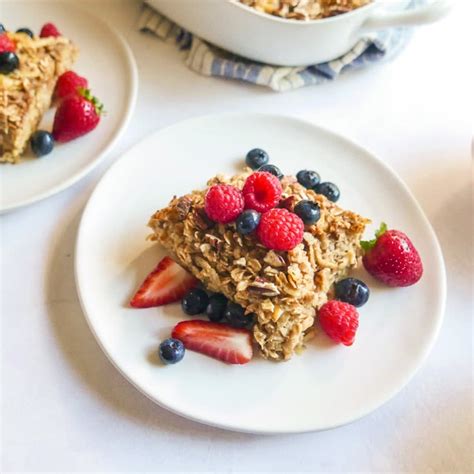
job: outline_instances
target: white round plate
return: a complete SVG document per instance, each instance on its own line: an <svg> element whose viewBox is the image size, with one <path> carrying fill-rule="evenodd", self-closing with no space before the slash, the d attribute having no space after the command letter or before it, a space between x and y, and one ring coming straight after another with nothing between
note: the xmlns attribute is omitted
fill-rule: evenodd
<svg viewBox="0 0 474 474"><path fill-rule="evenodd" d="M74 41L80 49L80 55L72 69L88 78L91 90L103 103L107 114L103 116L97 128L87 135L65 144L58 144L50 154L39 159L34 157L30 150L26 153L22 162L16 165L0 164L0 213L8 211L46 198L72 185L93 169L113 146L128 123L136 100L137 86L137 72L135 62L130 49L122 38L102 20L89 14L82 8L73 7L72 2L36 2L15 0L1 3L1 20L5 27L13 31L21 27L28 27L38 34L43 24L52 21L63 34ZM40 125L41 129L51 130L55 111L50 108Z"/></svg>
<svg viewBox="0 0 474 474"><path fill-rule="evenodd" d="M130 150L107 173L97 187L85 210L79 230L75 257L77 286L83 308L93 332L106 354L125 377L150 398L167 409L194 420L227 429L258 433L287 433L327 429L352 421L370 412L391 398L408 382L429 352L441 324L445 300L445 270L439 245L431 227L419 206L400 178L383 163L363 149L344 138L304 121L288 117L258 114L211 116L188 120L157 132ZM207 179L220 172L233 173L242 168L245 153L254 146L268 150L272 161L289 175L305 168L318 170L324 179L338 183L342 194L340 205L371 218L373 222L366 234L371 237L376 224L383 220L393 228L405 231L417 246L425 266L423 278L416 286L396 289L380 286L362 270L357 271L373 290L369 302L360 309L360 327L353 347L334 345L321 331L304 353L285 363L270 362L257 357L245 366L230 366L189 350L182 362L173 366L160 366L155 353L160 341L169 336L173 325L186 318L178 304L139 310L127 306L130 297L164 254L162 248L146 240L149 230L146 225L151 214L168 203L171 198L205 186Z"/></svg>

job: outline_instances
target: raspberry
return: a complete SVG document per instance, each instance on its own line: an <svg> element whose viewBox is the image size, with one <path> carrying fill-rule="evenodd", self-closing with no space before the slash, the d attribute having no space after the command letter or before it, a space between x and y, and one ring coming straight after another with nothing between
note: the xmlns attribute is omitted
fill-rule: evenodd
<svg viewBox="0 0 474 474"><path fill-rule="evenodd" d="M241 214L244 209L244 199L240 190L233 186L229 185L219 184L211 187L207 192L205 199L205 210L208 217L215 222L224 223L228 223L233 221Z"/></svg>
<svg viewBox="0 0 474 474"><path fill-rule="evenodd" d="M41 38L50 37L56 37L61 36L61 34L53 23L46 23L42 28L40 32L40 36Z"/></svg>
<svg viewBox="0 0 474 474"><path fill-rule="evenodd" d="M347 346L349 346L353 344L356 332L358 328L359 321L358 320L359 316L355 307L347 303L335 300L329 301L321 307L318 314L321 327L330 338Z"/></svg>
<svg viewBox="0 0 474 474"><path fill-rule="evenodd" d="M290 212L286 209L280 208L276 208L268 211L262 215L259 225L257 229L257 234L262 244L271 249L281 251L289 251L296 247L303 240L304 226L303 221L295 214Z"/></svg>
<svg viewBox="0 0 474 474"><path fill-rule="evenodd" d="M88 83L87 79L79 75L73 71L65 71L58 79L56 85L55 94L58 99L63 99L69 95L76 94L79 88L87 89Z"/></svg>
<svg viewBox="0 0 474 474"><path fill-rule="evenodd" d="M255 172L248 177L245 183L242 191L245 201L245 209L253 209L261 213L265 212L275 207L278 203L281 197L282 189L279 179L270 173L266 172Z"/></svg>
<svg viewBox="0 0 474 474"><path fill-rule="evenodd" d="M0 53L7 52L13 52L16 50L16 46L14 42L4 33L0 35Z"/></svg>

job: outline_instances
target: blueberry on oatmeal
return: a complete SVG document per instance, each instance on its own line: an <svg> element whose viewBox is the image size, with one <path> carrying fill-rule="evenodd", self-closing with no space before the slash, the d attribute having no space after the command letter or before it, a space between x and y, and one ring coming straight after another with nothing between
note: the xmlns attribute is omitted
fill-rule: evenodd
<svg viewBox="0 0 474 474"><path fill-rule="evenodd" d="M308 200L302 200L296 205L294 209L294 213L302 219L305 224L310 225L315 224L320 218L320 208L318 204L312 201Z"/></svg>
<svg viewBox="0 0 474 474"><path fill-rule="evenodd" d="M339 199L340 195L340 193L339 189L334 183L328 182L325 182L318 184L314 189L315 192L323 195L328 199L333 202L335 202Z"/></svg>
<svg viewBox="0 0 474 474"><path fill-rule="evenodd" d="M303 186L308 189L312 189L320 183L320 177L318 173L314 171L308 170L302 170L297 173L296 177L299 183Z"/></svg>
<svg viewBox="0 0 474 474"><path fill-rule="evenodd" d="M258 171L263 172L267 172L272 174L281 180L283 177L283 175L281 171L277 166L271 164L267 164L262 166L258 169Z"/></svg>
<svg viewBox="0 0 474 474"><path fill-rule="evenodd" d="M247 154L245 159L246 163L251 169L256 170L262 166L267 164L269 161L269 156L267 152L258 148L250 150Z"/></svg>
<svg viewBox="0 0 474 474"><path fill-rule="evenodd" d="M236 220L236 227L238 232L244 235L250 234L255 231L260 221L260 213L252 209L248 209L243 212Z"/></svg>

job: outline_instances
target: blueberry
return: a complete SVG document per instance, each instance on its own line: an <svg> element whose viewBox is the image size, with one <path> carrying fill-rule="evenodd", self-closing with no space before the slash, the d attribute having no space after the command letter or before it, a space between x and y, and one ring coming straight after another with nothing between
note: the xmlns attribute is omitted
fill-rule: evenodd
<svg viewBox="0 0 474 474"><path fill-rule="evenodd" d="M182 308L185 313L189 315L196 315L204 312L209 302L209 298L206 292L200 288L196 288L189 291L184 297L181 302Z"/></svg>
<svg viewBox="0 0 474 474"><path fill-rule="evenodd" d="M303 186L308 189L312 189L320 183L320 176L317 172L309 170L302 170L297 173L296 177L299 183Z"/></svg>
<svg viewBox="0 0 474 474"><path fill-rule="evenodd" d="M16 30L16 33L22 33L26 34L31 38L35 37L34 36L33 32L28 28L21 28Z"/></svg>
<svg viewBox="0 0 474 474"><path fill-rule="evenodd" d="M210 321L217 322L221 321L224 317L224 313L226 309L227 303L227 299L224 295L220 294L215 294L209 297L209 303L206 309L206 313Z"/></svg>
<svg viewBox="0 0 474 474"><path fill-rule="evenodd" d="M247 153L245 161L248 166L254 170L255 170L268 163L269 161L269 157L268 153L261 149L256 148L251 150Z"/></svg>
<svg viewBox="0 0 474 474"><path fill-rule="evenodd" d="M54 139L51 133L41 130L37 130L32 136L30 140L31 147L34 154L39 157L49 154L53 150L54 144Z"/></svg>
<svg viewBox="0 0 474 474"><path fill-rule="evenodd" d="M356 307L359 307L365 304L368 300L370 292L366 284L360 280L353 278L346 278L336 283L335 288L335 295L336 299L337 299L350 304Z"/></svg>
<svg viewBox="0 0 474 474"><path fill-rule="evenodd" d="M168 338L161 343L159 347L158 353L161 360L164 364L174 364L182 360L185 353L185 349L184 345L180 340L172 338Z"/></svg>
<svg viewBox="0 0 474 474"><path fill-rule="evenodd" d="M6 30L3 24L0 23L0 34L4 33L5 31L6 33Z"/></svg>
<svg viewBox="0 0 474 474"><path fill-rule="evenodd" d="M272 174L277 177L281 180L283 177L283 175L279 168L277 166L270 164L266 164L257 169L259 170L257 171L262 171L268 172Z"/></svg>
<svg viewBox="0 0 474 474"><path fill-rule="evenodd" d="M245 315L245 310L239 305L235 303L229 302L224 313L224 316L227 322L232 326L236 328L242 328L247 326L253 323L254 319L254 314Z"/></svg>
<svg viewBox="0 0 474 474"><path fill-rule="evenodd" d="M325 182L318 184L314 189L315 192L323 195L328 199L333 202L335 202L339 199L340 195L340 192L338 187L334 184L330 182Z"/></svg>
<svg viewBox="0 0 474 474"><path fill-rule="evenodd" d="M239 216L236 221L236 227L238 232L244 235L248 234L254 231L257 227L260 221L260 213L254 210L249 209L242 212Z"/></svg>
<svg viewBox="0 0 474 474"><path fill-rule="evenodd" d="M320 218L320 208L318 204L308 200L302 200L296 205L294 209L294 213L302 219L304 223L310 225L316 223Z"/></svg>
<svg viewBox="0 0 474 474"><path fill-rule="evenodd" d="M2 52L0 55L0 74L8 74L16 70L19 66L19 61L18 57L15 53L11 52Z"/></svg>

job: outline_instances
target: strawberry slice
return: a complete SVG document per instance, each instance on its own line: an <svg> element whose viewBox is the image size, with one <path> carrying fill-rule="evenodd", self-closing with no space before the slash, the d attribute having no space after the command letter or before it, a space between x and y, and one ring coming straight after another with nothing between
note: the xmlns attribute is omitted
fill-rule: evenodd
<svg viewBox="0 0 474 474"><path fill-rule="evenodd" d="M178 301L192 288L196 286L199 282L194 277L169 257L164 257L157 266L147 277L131 300L130 305L136 308L145 308L159 306Z"/></svg>
<svg viewBox="0 0 474 474"><path fill-rule="evenodd" d="M191 320L178 323L174 328L172 332L172 337L182 341L186 349L192 350L209 356L229 364L245 364L251 360L253 353L251 342L251 334L249 330L234 328L228 325L199 320Z"/></svg>

